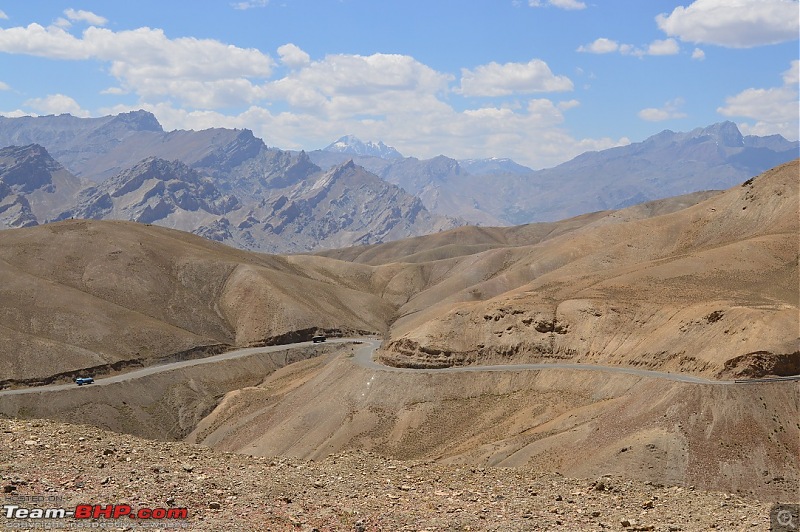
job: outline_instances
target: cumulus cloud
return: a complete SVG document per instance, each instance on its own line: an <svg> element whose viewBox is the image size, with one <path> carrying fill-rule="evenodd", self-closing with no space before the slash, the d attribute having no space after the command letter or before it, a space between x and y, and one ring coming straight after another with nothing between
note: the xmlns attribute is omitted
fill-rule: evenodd
<svg viewBox="0 0 800 532"><path fill-rule="evenodd" d="M20 109L17 109L13 111L0 111L0 116L11 118L16 118L30 116L39 116L34 113L28 111L24 111Z"/></svg>
<svg viewBox="0 0 800 532"><path fill-rule="evenodd" d="M797 39L800 26L797 0L696 0L687 7L681 6L674 9L669 15L662 13L655 18L659 28L667 34L688 42L703 43L735 48L746 48L783 42Z"/></svg>
<svg viewBox="0 0 800 532"><path fill-rule="evenodd" d="M70 97L62 94L53 94L45 97L27 100L24 105L42 113L49 114L59 114L68 113L74 116L83 117L88 117L89 113L81 108L77 101Z"/></svg>
<svg viewBox="0 0 800 532"><path fill-rule="evenodd" d="M655 122L686 117L686 114L680 111L680 107L684 104L684 100L681 98L677 98L667 102L660 108L648 108L641 110L638 114L639 118L648 121Z"/></svg>
<svg viewBox="0 0 800 532"><path fill-rule="evenodd" d="M800 60L793 60L789 69L783 73L783 78L784 84L788 86L800 84Z"/></svg>
<svg viewBox="0 0 800 532"><path fill-rule="evenodd" d="M299 47L291 43L287 43L287 44L280 46L277 50L279 56L282 62L291 68L296 68L304 66L310 63L310 56Z"/></svg>
<svg viewBox="0 0 800 532"><path fill-rule="evenodd" d="M589 150L600 150L630 143L627 138L575 138L561 128L565 119L564 113L578 105L578 101L555 102L541 97L523 103L519 108L487 106L459 111L443 104L418 111L401 109L407 102L403 101L381 119L364 119L356 114L333 120L324 114L296 109L280 112L261 106L253 106L235 116L215 111L193 111L177 108L169 103L141 106L155 114L166 129L203 129L211 127L249 128L269 145L289 149L307 149L325 146L346 131L362 138L381 139L401 151L423 159L442 154L457 158L492 157L510 157L519 162L535 168L553 166ZM125 112L134 108L118 107L102 110L103 114Z"/></svg>
<svg viewBox="0 0 800 532"><path fill-rule="evenodd" d="M695 60L699 60L701 61L705 59L705 53L702 49L698 48L695 48L692 53L691 59Z"/></svg>
<svg viewBox="0 0 800 532"><path fill-rule="evenodd" d="M91 25L98 26L103 26L109 23L107 19L92 12L83 10L70 9L65 9L64 13L68 20L75 22L85 22Z"/></svg>
<svg viewBox="0 0 800 532"><path fill-rule="evenodd" d="M794 60L789 69L783 73L783 86L768 88L749 88L737 94L726 99L726 104L716 110L725 117L741 117L755 121L742 123L739 126L743 133L761 135L780 134L789 139L797 140L798 136L800 108L798 101L798 72L800 72L799 61Z"/></svg>
<svg viewBox="0 0 800 532"><path fill-rule="evenodd" d="M123 89L148 97L175 97L190 105L203 106L220 106L252 101L258 97L259 91L251 79L269 77L274 63L272 59L258 50L241 48L210 39L183 38L169 39L161 29L142 28L118 32L92 26L77 37L57 26L44 27L36 23L26 27L0 28L0 52L31 55L56 59L83 60L91 59L110 62L110 72L121 81Z"/></svg>
<svg viewBox="0 0 800 532"><path fill-rule="evenodd" d="M670 38L665 40L655 40L648 46L646 55L674 55L679 53L680 47L678 43L675 39Z"/></svg>
<svg viewBox="0 0 800 532"><path fill-rule="evenodd" d="M0 10L0 20L8 20L9 18L7 14L4 11Z"/></svg>
<svg viewBox="0 0 800 532"><path fill-rule="evenodd" d="M590 149L597 150L627 143L627 139L576 139L562 129L566 114L581 103L573 98L561 101L544 98L520 99L505 105L474 105L466 110L454 107L454 92L468 96L501 96L573 90L570 78L553 74L545 62L535 59L526 63L492 63L464 70L458 79L450 73L440 72L407 55L393 54L354 55L337 53L314 59L295 44L287 43L277 49L277 57L284 66L280 78L273 79L274 59L258 50L241 48L210 39L170 38L161 30L148 28L120 31L94 26L72 33L61 27L32 24L26 27L0 28L0 52L74 61L85 60L103 62L114 79L101 93L108 95L135 94L137 101L105 109L92 109L92 113L107 114L142 108L152 111L166 129L202 129L210 127L250 128L270 145L291 149L322 147L346 131L365 138L383 139L404 152L425 158L444 153L458 158L504 156L534 167L555 165ZM25 113L10 111L14 115L35 113L69 113L79 116L90 116L75 100L61 93L24 101Z"/></svg>
<svg viewBox="0 0 800 532"><path fill-rule="evenodd" d="M526 63L513 63L499 64L494 62L476 67L474 70L462 69L461 85L458 92L466 96L505 96L513 94L524 94L538 92L548 92L571 91L574 83L567 77L554 75L547 64L543 60L534 59Z"/></svg>
<svg viewBox="0 0 800 532"><path fill-rule="evenodd" d="M584 2L577 0L529 0L528 4L532 7L538 7L551 6L567 10L581 10L587 7Z"/></svg>
<svg viewBox="0 0 800 532"><path fill-rule="evenodd" d="M601 37L586 45L582 45L578 47L577 51L590 53L601 54L617 52L620 48L619 43L610 39Z"/></svg>
<svg viewBox="0 0 800 532"><path fill-rule="evenodd" d="M679 43L674 39L656 40L651 43L645 48L639 48L629 44L621 44L614 40L606 38L599 38L588 44L579 46L576 51L597 54L619 53L623 55L630 55L640 57L648 55L654 56L665 55L674 55L679 53L680 49Z"/></svg>
<svg viewBox="0 0 800 532"><path fill-rule="evenodd" d="M264 87L265 97L283 100L299 110L314 111L330 118L342 117L351 115L380 116L406 108L408 112L419 112L424 109L430 110L444 105L436 96L446 90L453 76L438 72L408 56L396 54L374 54L369 56L337 54L327 56L322 60L313 62Z"/></svg>

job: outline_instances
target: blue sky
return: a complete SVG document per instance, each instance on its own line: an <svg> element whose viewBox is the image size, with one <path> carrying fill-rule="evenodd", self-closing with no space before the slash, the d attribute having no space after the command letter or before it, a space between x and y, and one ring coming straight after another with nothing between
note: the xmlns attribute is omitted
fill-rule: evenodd
<svg viewBox="0 0 800 532"><path fill-rule="evenodd" d="M166 129L248 128L272 147L318 149L345 134L386 142L407 155L425 158L443 154L458 158L508 157L535 168L554 166L583 152L636 142L665 129L685 131L724 120L734 120L745 134L781 134L790 139L798 139L798 23L800 12L797 0L477 0L377 1L373 0L93 1L51 1L21 2L0 0L0 115L11 116L69 113L80 116L99 116L143 108L153 112Z"/></svg>

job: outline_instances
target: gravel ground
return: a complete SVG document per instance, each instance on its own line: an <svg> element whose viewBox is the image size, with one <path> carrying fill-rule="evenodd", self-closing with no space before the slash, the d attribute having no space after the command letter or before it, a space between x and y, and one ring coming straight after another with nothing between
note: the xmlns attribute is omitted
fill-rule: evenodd
<svg viewBox="0 0 800 532"><path fill-rule="evenodd" d="M86 520L49 519L49 530L69 530L81 526L111 530L166 530L173 528L216 531L249 530L443 531L612 530L642 531L769 530L770 503L727 494L632 481L609 475L594 479L574 479L522 469L453 467L418 461L394 461L361 451L344 452L318 462L225 453L194 445L145 440L92 428L38 420L0 419L0 479L5 505L13 504L26 509L60 507L71 509L80 504L127 504L134 508L187 508L187 519L148 521L127 518ZM34 521L9 518L7 505L0 520L0 529L32 529Z"/></svg>

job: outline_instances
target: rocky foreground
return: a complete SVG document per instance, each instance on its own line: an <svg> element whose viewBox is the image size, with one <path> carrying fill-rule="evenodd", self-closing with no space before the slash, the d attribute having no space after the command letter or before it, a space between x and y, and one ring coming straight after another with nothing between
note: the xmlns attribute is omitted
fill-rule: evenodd
<svg viewBox="0 0 800 532"><path fill-rule="evenodd" d="M569 479L556 474L542 475L531 469L462 468L417 461L393 461L357 450L332 456L318 463L286 458L267 458L218 452L205 447L180 443L150 441L89 427L34 420L0 419L0 480L4 505L14 504L22 508L74 507L80 504L129 505L133 508L187 508L187 519L142 522L151 527L197 530L321 530L380 531L421 530L625 530L629 531L770 530L769 512L772 504L729 494L697 490L690 486L663 486L609 475L593 479ZM140 521L125 518L108 520L102 518L94 522L112 530L133 530ZM91 524L69 518L49 521L50 530ZM10 519L4 506L0 527L20 529L26 520Z"/></svg>

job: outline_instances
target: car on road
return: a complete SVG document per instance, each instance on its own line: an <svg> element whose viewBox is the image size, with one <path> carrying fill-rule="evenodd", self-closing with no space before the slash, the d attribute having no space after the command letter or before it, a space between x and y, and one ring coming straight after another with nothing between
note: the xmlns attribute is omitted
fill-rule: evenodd
<svg viewBox="0 0 800 532"><path fill-rule="evenodd" d="M91 377L80 377L75 379L75 383L79 386L81 386L85 384L90 384L94 383L94 379Z"/></svg>
<svg viewBox="0 0 800 532"><path fill-rule="evenodd" d="M312 342L315 343L325 342L326 340L326 336L322 335L316 335L312 337Z"/></svg>

